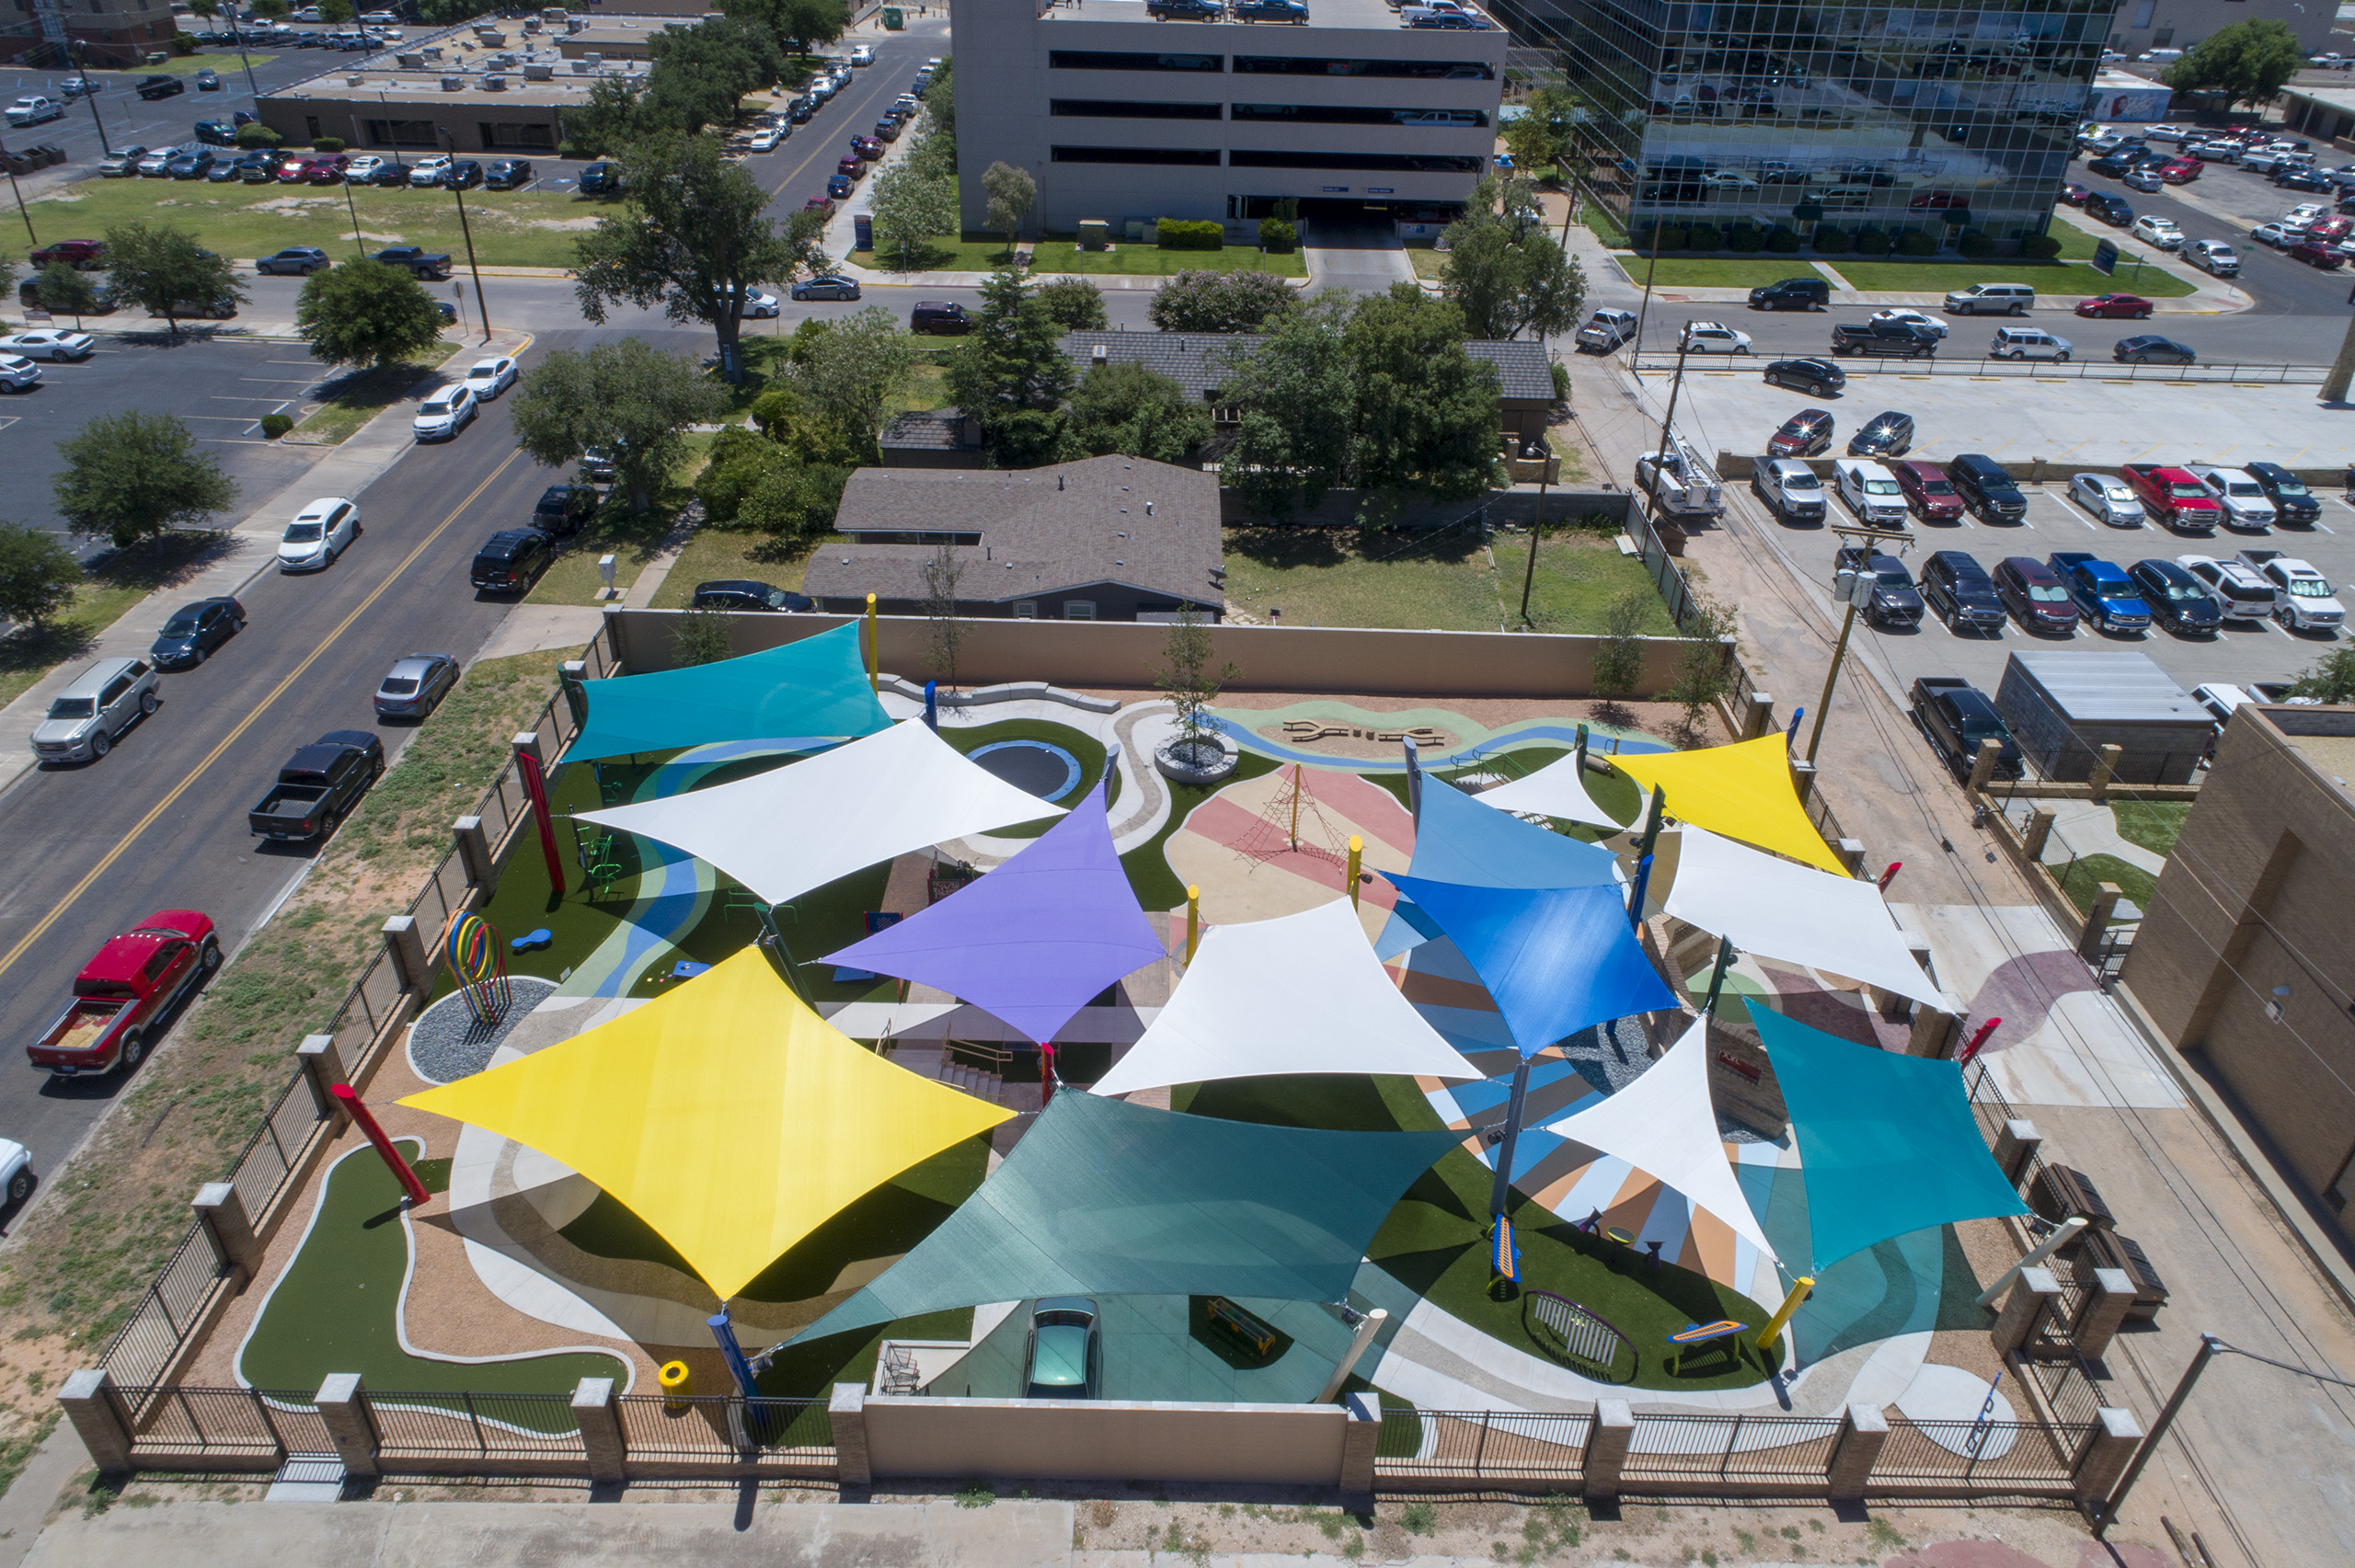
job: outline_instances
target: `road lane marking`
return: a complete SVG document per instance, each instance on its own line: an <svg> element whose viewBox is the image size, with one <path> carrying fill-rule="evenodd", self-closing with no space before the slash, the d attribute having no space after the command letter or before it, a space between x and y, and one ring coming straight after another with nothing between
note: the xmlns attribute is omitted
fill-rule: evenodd
<svg viewBox="0 0 2355 1568"><path fill-rule="evenodd" d="M4 975L130 847L169 809L353 626L457 521L466 510L523 452L518 447L436 527L292 670L174 787L124 834L40 920L0 958L0 975Z"/></svg>

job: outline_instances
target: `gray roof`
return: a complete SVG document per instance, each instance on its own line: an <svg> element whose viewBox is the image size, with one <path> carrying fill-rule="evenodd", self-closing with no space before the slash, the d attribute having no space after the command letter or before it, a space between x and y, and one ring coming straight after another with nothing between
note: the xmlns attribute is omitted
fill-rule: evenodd
<svg viewBox="0 0 2355 1568"><path fill-rule="evenodd" d="M2075 722L2198 723L2210 720L2206 710L2146 655L2131 652L2012 652L2009 659L2040 688L2062 715Z"/></svg>
<svg viewBox="0 0 2355 1568"><path fill-rule="evenodd" d="M1190 396L1202 397L1229 379L1223 364L1224 351L1239 348L1247 353L1267 341L1265 335L1098 331L1067 333L1062 343L1077 373L1084 375L1095 361L1095 349L1103 347L1106 362L1137 361L1178 383ZM1538 342L1518 340L1467 340L1465 346L1471 357L1497 367L1502 398L1509 402L1551 402L1555 394L1548 355Z"/></svg>
<svg viewBox="0 0 2355 1568"><path fill-rule="evenodd" d="M964 418L959 407L950 406L933 410L906 412L895 417L879 437L879 447L888 451L933 451L954 452L970 450L964 439Z"/></svg>
<svg viewBox="0 0 2355 1568"><path fill-rule="evenodd" d="M1216 475L1153 461L1113 455L1016 472L862 467L849 478L835 526L842 533L948 532L981 533L979 547L956 547L964 568L957 597L982 602L1005 601L1095 583L1124 583L1151 593L1215 605L1224 598L1212 576L1221 564L1221 509ZM919 600L927 596L922 572L936 546L863 543L820 546L804 575L804 592L827 599L877 594L885 599Z"/></svg>

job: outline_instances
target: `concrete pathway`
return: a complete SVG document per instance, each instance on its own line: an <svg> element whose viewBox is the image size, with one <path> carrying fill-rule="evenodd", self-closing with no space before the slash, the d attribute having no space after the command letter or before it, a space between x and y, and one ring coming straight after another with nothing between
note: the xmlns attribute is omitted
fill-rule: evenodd
<svg viewBox="0 0 2355 1568"><path fill-rule="evenodd" d="M2072 856L2110 854L2155 876L2163 871L2166 857L2122 837L2118 831L2115 814L2108 805L2086 801L2052 801L2045 804L2053 813L2054 824L2043 859L2048 864L2065 864Z"/></svg>
<svg viewBox="0 0 2355 1568"><path fill-rule="evenodd" d="M1381 293L1396 281L1414 281L1416 275L1409 257L1392 226L1385 223L1315 219L1306 222L1304 246L1310 289L1341 287L1361 293Z"/></svg>

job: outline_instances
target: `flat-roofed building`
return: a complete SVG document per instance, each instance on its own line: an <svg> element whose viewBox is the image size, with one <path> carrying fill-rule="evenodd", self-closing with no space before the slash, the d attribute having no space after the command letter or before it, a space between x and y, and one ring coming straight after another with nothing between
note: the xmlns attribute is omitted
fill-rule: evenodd
<svg viewBox="0 0 2355 1568"><path fill-rule="evenodd" d="M587 61L526 60L519 49L512 67L487 68L480 55L411 67L335 69L265 95L257 101L257 117L292 144L304 144L322 135L344 138L352 148L408 152L443 152L442 128L451 131L457 156L553 155L561 142L563 112L585 106L591 86L602 74L645 74L643 63L591 65Z"/></svg>
<svg viewBox="0 0 2355 1568"><path fill-rule="evenodd" d="M1235 20L1231 4L1213 20L1161 19L1162 0L953 0L962 223L970 230L987 227L987 195L978 174L999 161L1031 173L1040 193L1030 223L1050 233L1072 234L1083 219L1109 220L1118 241L1129 225L1165 217L1227 222L1232 238L1247 241L1281 198L1297 199L1303 214L1442 221L1455 215L1492 161L1507 34L1499 28L1411 29L1384 0L1308 0L1304 25Z"/></svg>

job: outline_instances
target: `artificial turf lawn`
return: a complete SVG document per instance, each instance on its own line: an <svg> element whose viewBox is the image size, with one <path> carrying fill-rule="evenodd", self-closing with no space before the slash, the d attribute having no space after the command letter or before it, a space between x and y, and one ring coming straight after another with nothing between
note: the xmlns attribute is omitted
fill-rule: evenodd
<svg viewBox="0 0 2355 1568"><path fill-rule="evenodd" d="M2189 802L2146 802L2112 799L2111 806L2120 837L2162 856L2170 854L2192 807Z"/></svg>
<svg viewBox="0 0 2355 1568"><path fill-rule="evenodd" d="M1661 1367L1665 1336L1692 1323L1730 1319L1762 1328L1772 1312L1736 1290L1670 1264L1652 1275L1635 1251L1587 1235L1515 1191L1509 1201L1522 1259L1522 1288L1554 1291L1594 1310L1622 1333L1636 1354L1629 1386L1680 1391L1747 1388L1766 1375L1755 1360L1694 1353L1691 1372L1671 1377ZM1367 1257L1434 1304L1519 1351L1546 1361L1558 1359L1527 1327L1523 1298L1492 1299L1486 1228L1493 1173L1458 1146L1443 1156L1407 1193L1368 1247ZM1410 1079L1319 1075L1263 1077L1182 1086L1173 1092L1172 1108L1236 1120L1353 1130L1426 1130L1443 1126Z"/></svg>
<svg viewBox="0 0 2355 1568"><path fill-rule="evenodd" d="M616 1356L571 1351L482 1362L421 1357L405 1349L396 1323L409 1265L410 1243L401 1213L402 1189L374 1150L360 1147L331 1168L300 1251L274 1288L238 1359L238 1375L255 1389L296 1391L306 1400L330 1372L357 1372L379 1400L402 1393L404 1402L463 1409L452 1402L408 1397L408 1390L441 1394L569 1394L582 1378L610 1378L626 1389L630 1368ZM563 1405L545 1410L528 1402L500 1408L500 1419L551 1435L572 1429L571 1415ZM419 1174L433 1191L447 1189L448 1161L416 1161ZM417 1139L396 1140L412 1161L423 1150Z"/></svg>
<svg viewBox="0 0 2355 1568"><path fill-rule="evenodd" d="M2142 869L2110 854L2101 853L2078 858L2055 873L2062 889L2081 911L2089 910L2102 883L2117 885L2124 898L2147 910L2151 906L2156 879Z"/></svg>
<svg viewBox="0 0 2355 1568"><path fill-rule="evenodd" d="M1141 906L1147 910L1171 910L1186 902L1186 884L1167 864L1166 848L1168 838L1183 825L1187 815L1220 790L1234 783L1255 778L1275 770L1280 764L1266 756L1246 750L1233 773L1214 785L1201 786L1184 784L1164 778L1163 784L1172 796L1171 810L1163 827L1153 838L1122 856L1120 862Z"/></svg>

